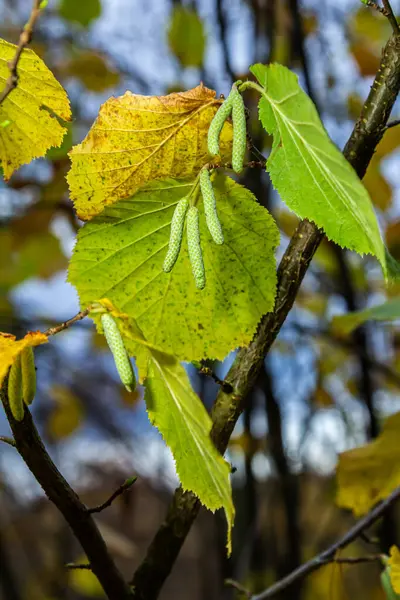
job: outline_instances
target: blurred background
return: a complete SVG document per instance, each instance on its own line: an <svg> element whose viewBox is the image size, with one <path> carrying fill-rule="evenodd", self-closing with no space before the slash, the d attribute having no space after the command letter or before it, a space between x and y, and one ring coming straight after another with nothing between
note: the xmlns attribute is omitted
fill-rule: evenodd
<svg viewBox="0 0 400 600"><path fill-rule="evenodd" d="M129 90L137 94L161 95L203 84L227 95L233 80L246 78L250 63L277 61L297 71L302 85L315 102L330 136L340 148L346 142L377 70L383 45L391 34L387 19L355 0L196 0L191 2L159 0L51 0L36 26L32 48L42 57L69 94L74 116L62 147L20 169L7 184L0 180L0 330L21 337L28 330L42 329L73 316L80 309L76 292L66 281L66 270L80 223L75 216L65 180L69 167L68 151L85 137L103 101ZM228 457L235 469L233 484L237 512L232 559L225 557L225 527L222 514L201 513L161 595L162 600L229 600L237 593L224 586L224 578L235 578L254 591L262 589L328 545L351 525L352 517L335 507L335 469L338 453L376 437L384 417L400 409L400 330L393 325L371 324L348 337L332 333L329 327L331 316L375 304L399 293L398 286L385 290L377 262L345 253L326 240L317 252L292 311L270 355L230 443ZM137 483L96 520L120 568L130 577L162 520L177 481L171 455L148 421L140 387L134 394L125 393L103 339L86 319L37 349L38 392L33 407L34 418L52 457L87 505L101 504L127 477L138 475ZM87 571L66 571L65 563L86 561L61 516L48 501L14 449L2 444L0 448L0 600L81 600L104 597L95 578ZM400 127L393 127L384 135L365 177L387 245L394 256L400 260ZM279 596L282 600L382 599L378 565L334 565L325 567ZM241 179L273 214L281 230L280 257L297 222L271 187L267 174L252 168ZM0 37L15 43L32 7L29 0L0 0ZM399 541L400 526L393 511L376 531L375 553ZM271 143L256 121L256 96L246 95L252 139L267 156ZM189 368L193 385L209 409L218 390L215 383ZM371 543L356 542L348 553L371 551ZM222 378L234 356L212 367ZM9 434L6 418L0 412L0 435ZM392 0L394 11L400 13L400 1ZM400 118L399 103L391 118Z"/></svg>

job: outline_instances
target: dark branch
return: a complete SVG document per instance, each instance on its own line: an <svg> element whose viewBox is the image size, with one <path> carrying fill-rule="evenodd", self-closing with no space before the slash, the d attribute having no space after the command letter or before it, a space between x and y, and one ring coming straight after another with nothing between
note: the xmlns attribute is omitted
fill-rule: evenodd
<svg viewBox="0 0 400 600"><path fill-rule="evenodd" d="M22 30L14 57L8 64L10 76L7 79L6 84L3 90L0 94L0 106L9 95L18 85L18 72L17 70L18 64L24 49L28 46L31 40L33 32L33 29L41 11L42 0L34 0L30 16L28 21Z"/></svg>
<svg viewBox="0 0 400 600"><path fill-rule="evenodd" d="M389 0L382 0L382 2L384 6L384 10L383 14L387 17L392 27L394 34L399 36L400 34L400 29L399 25L395 16Z"/></svg>
<svg viewBox="0 0 400 600"><path fill-rule="evenodd" d="M132 598L130 589L117 568L89 511L63 477L49 456L35 427L28 409L26 408L23 420L19 422L13 418L8 402L7 391L8 377L3 384L0 394L3 405L14 436L16 448L30 470L49 498L63 515L82 547L90 562L93 572L99 580L109 600L128 600Z"/></svg>
<svg viewBox="0 0 400 600"><path fill-rule="evenodd" d="M87 509L90 514L102 512L105 509L111 506L115 499L127 491L136 481L138 477L133 477L128 479L102 504L96 507L91 508Z"/></svg>
<svg viewBox="0 0 400 600"><path fill-rule="evenodd" d="M398 487L390 495L367 514L364 518L360 519L357 523L332 545L309 561L300 566L287 576L268 588L267 590L251 597L251 600L264 600L272 597L307 575L327 564L331 562L349 562L349 559L340 559L336 558L336 553L340 550L346 547L360 536L364 531L370 527L389 510L389 509L400 497L400 487ZM350 562L356 562L353 558ZM356 560L360 563L360 558Z"/></svg>
<svg viewBox="0 0 400 600"><path fill-rule="evenodd" d="M213 411L212 439L220 452L224 452L236 422L242 412L247 395L253 387L263 365L265 356L271 347L291 308L311 260L324 236L322 231L307 220L302 220L292 238L278 269L278 283L275 310L264 317L252 342L248 347L240 350L225 380L238 392L234 399L220 390ZM384 133L390 113L400 88L400 38L392 36L384 50L380 67L362 111L344 151L345 156L362 179L377 145ZM164 522L156 534L148 550L147 555L133 577L135 600L155 600L170 572L188 532L198 513L200 505L194 494L177 489Z"/></svg>

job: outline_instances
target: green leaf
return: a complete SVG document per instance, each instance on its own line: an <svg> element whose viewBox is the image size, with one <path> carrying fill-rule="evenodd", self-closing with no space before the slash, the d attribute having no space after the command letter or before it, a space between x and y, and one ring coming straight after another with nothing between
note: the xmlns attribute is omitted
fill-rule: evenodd
<svg viewBox="0 0 400 600"><path fill-rule="evenodd" d="M226 242L219 247L214 243L206 226L203 205L199 198L200 230L207 284L203 290L196 289L187 250L187 240L184 238L178 260L171 272L166 274L162 268L169 240L171 219L177 202L189 193L194 181L173 180L155 181L143 188L132 197L109 206L81 229L70 265L69 280L78 290L82 306L86 306L99 298L107 297L124 312L136 319L147 340L185 361L199 360L206 357L223 359L232 349L249 344L262 316L274 308L276 277L274 250L278 243L279 233L274 221L267 210L258 205L250 192L227 177L221 176L214 181L218 213Z"/></svg>
<svg viewBox="0 0 400 600"><path fill-rule="evenodd" d="M400 320L400 298L396 298L377 306L365 310L359 311L344 315L336 316L332 319L332 329L339 333L349 333L360 325L369 320L382 321L387 321Z"/></svg>
<svg viewBox="0 0 400 600"><path fill-rule="evenodd" d="M386 276L387 271L384 247L376 218L369 195L354 170L328 136L320 120L315 106L299 85L297 76L285 67L275 64L267 66L258 64L251 67L251 71L257 78L262 88L257 87L262 95L259 105L259 117L266 131L273 135L273 148L267 163L272 182L286 204L301 218L308 218L324 230L328 238L342 246L363 254L368 253L378 257Z"/></svg>
<svg viewBox="0 0 400 600"><path fill-rule="evenodd" d="M230 532L234 514L229 477L230 467L217 451L210 438L211 420L203 405L192 389L184 368L170 355L152 350L150 353L147 377L145 381L146 389L145 396L150 420L161 432L175 459L177 472L183 488L194 492L205 506L213 511L219 508L224 508L228 524L228 548L230 552Z"/></svg>
<svg viewBox="0 0 400 600"><path fill-rule="evenodd" d="M38 157L44 156L49 148L53 146L60 146L66 131L64 124L60 123L58 119L65 121L69 120L71 116L69 101L65 91L45 64L32 50L26 49L22 53L18 66L18 85L4 101L0 107L0 161L4 172L4 176L7 180L16 169ZM10 74L8 65L10 61L15 56L16 46L0 39L0 88L4 87Z"/></svg>
<svg viewBox="0 0 400 600"><path fill-rule="evenodd" d="M69 21L78 23L85 27L88 27L90 23L101 15L101 10L102 8L100 0L61 0L60 11L60 16Z"/></svg>
<svg viewBox="0 0 400 600"><path fill-rule="evenodd" d="M183 6L179 4L175 4L174 6L168 31L168 37L169 45L172 51L181 63L183 67L200 67L203 61L206 39L203 24L196 11L191 8Z"/></svg>
<svg viewBox="0 0 400 600"><path fill-rule="evenodd" d="M117 323L125 342L129 340L135 354L140 380L144 380L146 402L150 421L157 427L173 454L178 475L183 489L192 491L211 512L223 507L228 523L228 552L231 550L230 534L234 516L234 511L230 481L230 466L219 453L210 438L212 422L204 406L192 388L186 371L175 357L148 343L134 319L128 317L106 299L99 302L107 309ZM91 317L99 324L100 314L91 313Z"/></svg>

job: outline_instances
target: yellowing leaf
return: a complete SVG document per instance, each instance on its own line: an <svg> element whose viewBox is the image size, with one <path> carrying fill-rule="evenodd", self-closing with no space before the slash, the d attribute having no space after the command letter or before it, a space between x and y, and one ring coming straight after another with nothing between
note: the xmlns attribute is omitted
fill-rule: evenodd
<svg viewBox="0 0 400 600"><path fill-rule="evenodd" d="M175 4L173 10L170 24L168 32L168 40L171 49L184 67L199 67L202 65L205 46L205 36L203 24L196 11L192 8L183 6L180 4Z"/></svg>
<svg viewBox="0 0 400 600"><path fill-rule="evenodd" d="M10 177L15 169L37 157L44 156L49 147L61 145L65 132L65 128L56 117L65 121L70 119L71 115L69 101L65 91L42 60L31 50L24 50L18 65L18 71L19 79L17 88L13 90L0 107L0 122L9 121L9 126L0 128L0 159L6 180ZM9 74L8 62L14 57L16 46L0 39L0 86L4 87Z"/></svg>
<svg viewBox="0 0 400 600"><path fill-rule="evenodd" d="M207 149L207 134L209 125L221 102L213 91L201 85L191 90L157 97L136 95L129 92L119 98L111 98L103 105L95 122L85 140L79 145L74 147L70 153L72 164L68 179L72 196L79 218L86 220L101 212L105 206L132 195L148 180L170 177L193 177L210 158ZM222 160L229 160L231 151L232 126L227 122L223 128L220 147Z"/></svg>
<svg viewBox="0 0 400 600"><path fill-rule="evenodd" d="M392 546L390 549L390 557L388 563L390 567L390 578L393 589L396 593L400 594L400 551L398 547Z"/></svg>
<svg viewBox="0 0 400 600"><path fill-rule="evenodd" d="M337 470L337 482L338 486L337 503L341 507L351 509L356 516L363 515L379 501L387 497L400 483L400 447L399 443L400 431L400 411L387 419L381 433L376 440L364 446L347 451L340 455Z"/></svg>
<svg viewBox="0 0 400 600"><path fill-rule="evenodd" d="M47 342L47 336L39 331L35 332L30 332L23 338L17 341L14 335L0 332L0 387L10 367L21 352L28 347L33 347Z"/></svg>
<svg viewBox="0 0 400 600"><path fill-rule="evenodd" d="M105 60L100 54L92 51L86 51L76 56L69 64L66 70L68 75L76 77L85 85L87 89L96 92L100 92L105 90L118 84L120 78L117 72L110 69Z"/></svg>
<svg viewBox="0 0 400 600"><path fill-rule="evenodd" d="M50 395L55 404L47 423L47 429L52 438L58 440L69 436L78 428L81 423L83 412L81 403L78 397L65 387L60 385L55 385L50 391Z"/></svg>

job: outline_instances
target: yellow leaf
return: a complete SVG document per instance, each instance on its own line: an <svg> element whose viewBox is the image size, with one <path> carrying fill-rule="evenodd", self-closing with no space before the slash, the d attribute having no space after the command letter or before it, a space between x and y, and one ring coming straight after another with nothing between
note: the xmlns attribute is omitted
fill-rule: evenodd
<svg viewBox="0 0 400 600"><path fill-rule="evenodd" d="M357 517L364 514L379 501L387 497L400 483L400 447L398 442L400 434L400 411L387 419L381 433L376 440L364 446L347 451L340 455L337 470L337 481L338 487L337 504L342 507L351 509Z"/></svg>
<svg viewBox="0 0 400 600"><path fill-rule="evenodd" d="M31 50L24 50L18 65L18 71L19 79L17 88L13 90L0 107L0 123L9 122L9 126L0 128L0 159L6 180L10 177L15 169L37 157L44 156L49 147L61 145L65 132L65 128L56 117L66 121L70 119L71 115L69 101L65 91L42 60ZM9 75L8 63L15 55L16 46L0 39L0 87L3 88Z"/></svg>
<svg viewBox="0 0 400 600"><path fill-rule="evenodd" d="M47 336L39 331L35 332L29 332L22 340L16 340L15 336L5 333L0 333L0 387L7 373L9 368L14 362L17 357L25 348L39 345L47 342Z"/></svg>
<svg viewBox="0 0 400 600"><path fill-rule="evenodd" d="M58 440L69 436L78 428L81 422L83 413L82 406L78 397L64 386L56 385L50 390L50 394L55 404L54 408L51 413L47 425L47 429L52 438Z"/></svg>
<svg viewBox="0 0 400 600"><path fill-rule="evenodd" d="M72 589L81 596L88 598L105 598L104 591L97 578L92 572L91 570L81 569L71 569L69 572L69 584ZM76 564L87 564L88 562L86 556L82 556L75 560Z"/></svg>
<svg viewBox="0 0 400 600"><path fill-rule="evenodd" d="M390 578L393 589L395 592L400 594L400 551L398 547L392 546L390 549L390 557L388 563L390 567Z"/></svg>
<svg viewBox="0 0 400 600"><path fill-rule="evenodd" d="M70 154L72 165L67 179L78 216L85 221L100 213L106 205L112 204L119 200L133 195L141 185L150 180L170 177L181 178L195 176L203 165L211 158L207 150L207 134L209 125L221 102L214 91L201 85L186 92L170 94L166 96L142 96L127 92L119 98L112 97L102 106L95 122L84 141L73 148ZM228 160L231 153L232 125L226 122L221 135L221 160Z"/></svg>

